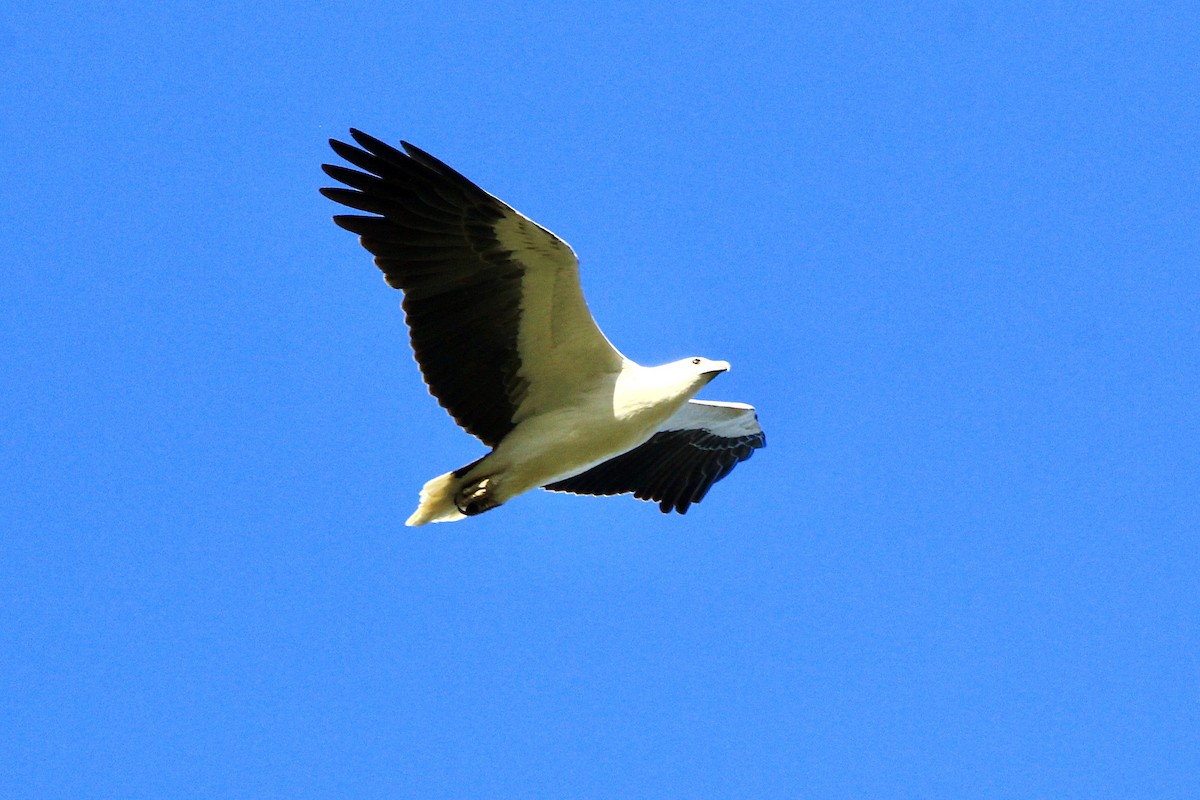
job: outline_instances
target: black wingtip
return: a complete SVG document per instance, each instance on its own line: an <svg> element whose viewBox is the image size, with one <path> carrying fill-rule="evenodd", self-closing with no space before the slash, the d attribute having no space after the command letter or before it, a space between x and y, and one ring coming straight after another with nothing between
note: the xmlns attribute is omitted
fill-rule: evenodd
<svg viewBox="0 0 1200 800"><path fill-rule="evenodd" d="M483 192L480 188L472 181L439 159L407 141L402 141L401 144L407 157L424 167L455 183L460 187L472 192Z"/></svg>
<svg viewBox="0 0 1200 800"><path fill-rule="evenodd" d="M352 137L362 148L375 155L389 160L404 159L405 154L385 142L357 129L351 128L350 132Z"/></svg>
<svg viewBox="0 0 1200 800"><path fill-rule="evenodd" d="M443 162L420 148L407 141L402 140L401 145L407 155L415 160L428 166L434 165L449 169Z"/></svg>
<svg viewBox="0 0 1200 800"><path fill-rule="evenodd" d="M357 233L353 220L362 219L357 215L339 215L332 216L333 222L340 227L352 233ZM322 195L327 190L322 189Z"/></svg>
<svg viewBox="0 0 1200 800"><path fill-rule="evenodd" d="M473 182L440 160L410 142L401 140L399 149L356 128L350 128L349 133L358 147L332 138L329 141L330 147L341 157L355 165L379 174L383 164L397 165L414 163L433 172L465 189L476 192L481 191Z"/></svg>

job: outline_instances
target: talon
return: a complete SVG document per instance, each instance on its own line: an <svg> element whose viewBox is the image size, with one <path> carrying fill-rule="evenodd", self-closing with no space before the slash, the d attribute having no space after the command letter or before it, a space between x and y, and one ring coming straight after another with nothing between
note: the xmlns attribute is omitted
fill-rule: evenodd
<svg viewBox="0 0 1200 800"><path fill-rule="evenodd" d="M484 478L471 485L463 488L455 497L455 507L464 515L473 516L495 508L500 504L492 499L489 494L490 479Z"/></svg>

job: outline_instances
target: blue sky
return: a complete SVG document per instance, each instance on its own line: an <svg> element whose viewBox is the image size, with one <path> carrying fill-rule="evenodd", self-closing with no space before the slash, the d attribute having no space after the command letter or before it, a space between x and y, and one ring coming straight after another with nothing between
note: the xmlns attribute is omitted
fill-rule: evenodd
<svg viewBox="0 0 1200 800"><path fill-rule="evenodd" d="M1200 13L1191 8L1061 4L391 4L40 3L9 9L0 25L3 157L0 351L0 796L7 798L616 798L1193 798L1200 795L1200 336ZM631 499L532 494L463 524L404 529L422 482L483 453L426 394L408 350L398 300L318 192L328 139L353 127L425 148L571 242L582 259L584 288L602 328L627 355L648 364L699 353L734 364L703 396L756 404L770 443L682 518Z"/></svg>

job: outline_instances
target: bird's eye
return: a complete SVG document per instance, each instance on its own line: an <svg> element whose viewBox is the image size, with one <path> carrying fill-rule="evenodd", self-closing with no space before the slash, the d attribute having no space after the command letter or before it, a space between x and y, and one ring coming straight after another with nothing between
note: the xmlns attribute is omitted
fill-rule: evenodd
<svg viewBox="0 0 1200 800"><path fill-rule="evenodd" d="M700 358L694 358L693 357L692 362L694 365L698 365L702 362Z"/></svg>

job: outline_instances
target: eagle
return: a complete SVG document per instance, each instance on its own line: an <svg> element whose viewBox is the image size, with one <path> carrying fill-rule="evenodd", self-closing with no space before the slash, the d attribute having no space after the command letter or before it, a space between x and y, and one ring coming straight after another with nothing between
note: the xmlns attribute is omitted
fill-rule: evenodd
<svg viewBox="0 0 1200 800"><path fill-rule="evenodd" d="M456 521L488 511L533 488L587 495L630 495L682 514L766 441L754 408L744 403L701 401L692 398L730 364L693 355L661 366L645 367L622 355L601 332L584 301L576 255L566 242L419 148L401 141L401 150L352 128L353 145L331 138L332 151L354 167L324 164L324 173L345 186L321 189L323 196L364 214L334 215L335 224L358 236L391 287L400 291L413 352L429 391L463 429L478 438L491 451L477 460L425 482L407 526Z"/></svg>

